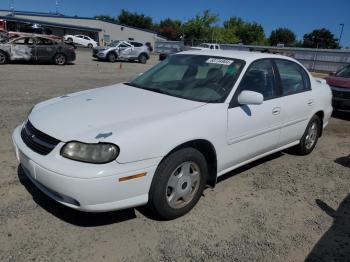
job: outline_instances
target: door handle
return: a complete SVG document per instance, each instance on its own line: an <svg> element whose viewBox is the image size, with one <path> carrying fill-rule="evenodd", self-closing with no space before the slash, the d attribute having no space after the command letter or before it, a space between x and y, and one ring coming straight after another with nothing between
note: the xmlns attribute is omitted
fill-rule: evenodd
<svg viewBox="0 0 350 262"><path fill-rule="evenodd" d="M313 100L311 98L307 103L308 106L312 106L313 104Z"/></svg>
<svg viewBox="0 0 350 262"><path fill-rule="evenodd" d="M276 107L272 109L272 114L275 115L279 115L281 110L281 108L280 107Z"/></svg>

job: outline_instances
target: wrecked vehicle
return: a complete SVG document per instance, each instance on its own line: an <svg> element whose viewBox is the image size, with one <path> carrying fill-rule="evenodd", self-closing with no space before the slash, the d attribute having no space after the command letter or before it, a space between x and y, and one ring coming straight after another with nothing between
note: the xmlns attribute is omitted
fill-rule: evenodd
<svg viewBox="0 0 350 262"><path fill-rule="evenodd" d="M138 42L118 41L114 41L108 45L104 47L97 47L93 48L93 57L94 57L100 60L106 60L110 62L115 62L118 60L124 60L131 61L136 60L140 63L145 64L150 57L150 48L146 45Z"/></svg>
<svg viewBox="0 0 350 262"><path fill-rule="evenodd" d="M33 35L31 36L24 36L13 39L6 43L0 44L0 64L5 64L11 61L40 61L51 62L57 65L64 65L75 60L76 56L74 48L66 45L62 42L60 42L56 39L42 36Z"/></svg>

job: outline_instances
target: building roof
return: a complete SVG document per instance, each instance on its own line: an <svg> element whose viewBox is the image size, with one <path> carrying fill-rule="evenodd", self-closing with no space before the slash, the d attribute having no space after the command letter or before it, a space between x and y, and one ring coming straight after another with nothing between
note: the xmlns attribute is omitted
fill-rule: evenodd
<svg viewBox="0 0 350 262"><path fill-rule="evenodd" d="M64 28L79 30L88 31L99 32L103 30L99 28L88 27L86 26L80 26L69 24L60 23L43 21L39 20L35 20L18 17L12 16L0 16L0 19L7 20L5 21L20 22L24 22L29 23L38 24L46 26Z"/></svg>
<svg viewBox="0 0 350 262"><path fill-rule="evenodd" d="M104 20L91 17L90 17L69 16L58 13L49 13L41 12L23 11L19 11L1 10L0 8L0 12L8 12L7 16L15 17L16 15L27 16L50 17L51 18L75 19L88 20L102 21L103 22L117 25L129 28L135 29L146 32L154 34L158 33L154 31L149 29L140 28L128 25L114 23L109 21Z"/></svg>

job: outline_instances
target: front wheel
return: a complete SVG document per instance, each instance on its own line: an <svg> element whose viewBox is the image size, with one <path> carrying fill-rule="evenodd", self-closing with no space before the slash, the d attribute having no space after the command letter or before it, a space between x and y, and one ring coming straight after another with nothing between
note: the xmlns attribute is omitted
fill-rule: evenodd
<svg viewBox="0 0 350 262"><path fill-rule="evenodd" d="M6 64L7 62L7 56L4 52L0 52L0 64Z"/></svg>
<svg viewBox="0 0 350 262"><path fill-rule="evenodd" d="M91 49L92 47L93 49L93 46L90 42L90 45L89 43L87 47Z"/></svg>
<svg viewBox="0 0 350 262"><path fill-rule="evenodd" d="M113 53L109 53L107 57L108 61L114 63L115 62L117 58L115 54Z"/></svg>
<svg viewBox="0 0 350 262"><path fill-rule="evenodd" d="M56 54L54 58L54 63L57 65L65 65L67 61L66 56L64 54L58 53L60 54Z"/></svg>
<svg viewBox="0 0 350 262"><path fill-rule="evenodd" d="M193 148L185 148L173 153L164 159L158 167L154 176L149 194L149 205L156 214L161 218L167 220L174 219L183 215L190 211L196 204L200 198L205 187L208 171L206 160L202 153Z"/></svg>
<svg viewBox="0 0 350 262"><path fill-rule="evenodd" d="M316 145L321 132L321 127L322 129L320 118L316 115L314 115L311 119L300 141L300 142L294 149L295 152L300 155L306 155L312 152Z"/></svg>

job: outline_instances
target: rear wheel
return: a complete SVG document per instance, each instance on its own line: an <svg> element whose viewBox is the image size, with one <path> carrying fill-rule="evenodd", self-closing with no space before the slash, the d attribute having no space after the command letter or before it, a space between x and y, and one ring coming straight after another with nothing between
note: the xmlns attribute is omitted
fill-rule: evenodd
<svg viewBox="0 0 350 262"><path fill-rule="evenodd" d="M294 149L295 152L300 155L306 155L312 152L316 145L321 132L321 122L320 118L316 115L314 115L311 119L305 131L303 136L300 141L300 142Z"/></svg>
<svg viewBox="0 0 350 262"><path fill-rule="evenodd" d="M54 63L57 65L65 65L67 61L66 56L63 54L59 53L55 55L54 59Z"/></svg>
<svg viewBox="0 0 350 262"><path fill-rule="evenodd" d="M73 40L72 38L68 38L67 40L70 44L71 42L72 44Z"/></svg>
<svg viewBox="0 0 350 262"><path fill-rule="evenodd" d="M197 150L193 148L185 148L173 153L163 160L158 167L153 179L149 195L149 205L156 214L161 218L167 220L176 218L185 214L191 210L197 203L201 196L205 186L208 172L206 160L202 154Z"/></svg>
<svg viewBox="0 0 350 262"><path fill-rule="evenodd" d="M147 60L147 56L144 54L140 54L138 58L138 61L142 64L146 64Z"/></svg>
<svg viewBox="0 0 350 262"><path fill-rule="evenodd" d="M91 49L92 47L93 49L93 46L90 42L90 45L89 43L87 47Z"/></svg>
<svg viewBox="0 0 350 262"><path fill-rule="evenodd" d="M107 57L108 61L114 63L115 62L117 58L115 54L113 53L109 53Z"/></svg>
<svg viewBox="0 0 350 262"><path fill-rule="evenodd" d="M8 59L6 53L2 52L0 52L0 64L6 64Z"/></svg>

